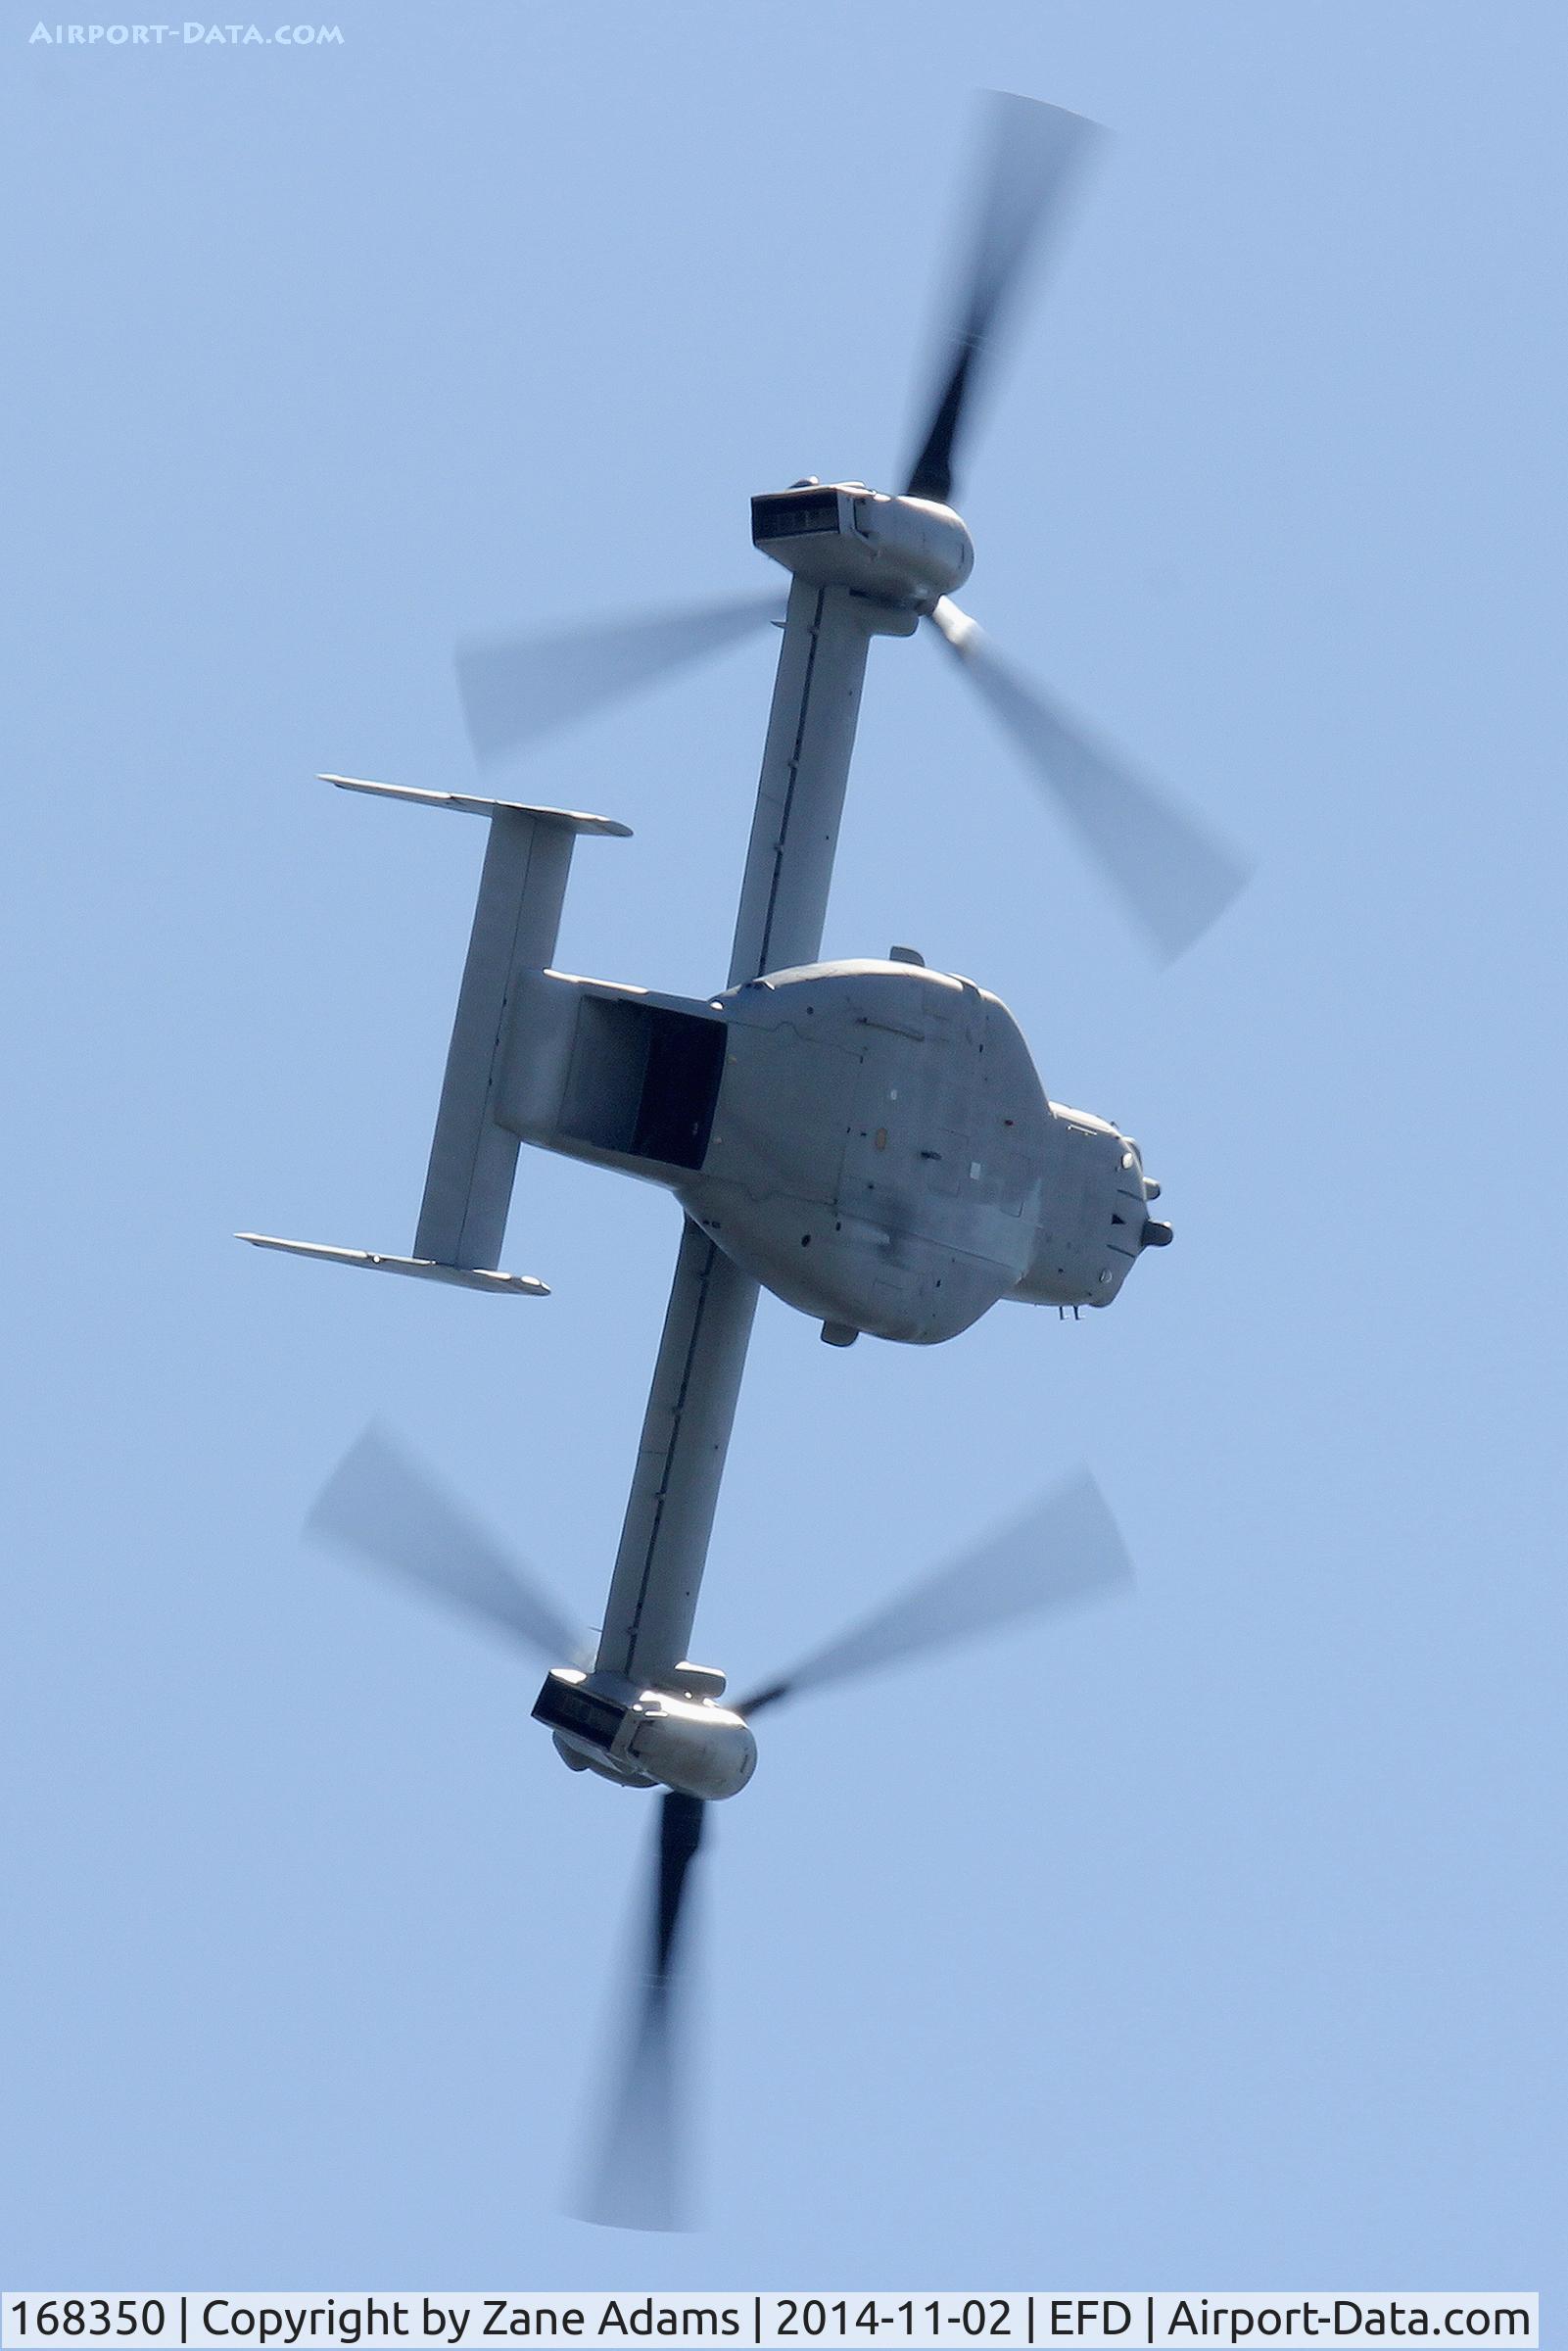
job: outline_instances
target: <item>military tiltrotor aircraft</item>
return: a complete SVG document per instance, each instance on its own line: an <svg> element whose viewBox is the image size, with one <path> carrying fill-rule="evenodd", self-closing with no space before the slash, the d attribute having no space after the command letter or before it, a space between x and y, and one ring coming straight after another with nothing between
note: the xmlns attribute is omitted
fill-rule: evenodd
<svg viewBox="0 0 1568 2351"><path fill-rule="evenodd" d="M900 494L809 479L752 500L752 543L791 579L727 985L701 1001L566 974L551 966L569 864L578 838L625 835L623 825L554 808L331 777L343 789L484 816L490 835L411 1257L243 1235L260 1246L501 1294L545 1296L544 1282L499 1269L520 1142L662 1184L684 1210L683 1238L597 1646L575 1664L573 1632L554 1607L408 1458L373 1431L353 1450L315 1506L313 1528L476 1613L550 1661L535 1709L568 1766L663 1795L645 1988L587 2204L589 2217L666 2227L677 2217L670 2018L683 1902L708 1805L744 1788L757 1761L752 1719L787 1695L1117 1582L1128 1571L1117 1534L1091 1478L1073 1479L1022 1526L891 1604L737 1705L725 1703L725 1675L690 1660L693 1620L759 1288L818 1321L827 1343L948 1341L1003 1299L1076 1310L1111 1305L1141 1254L1171 1239L1136 1142L1105 1119L1049 1101L1013 1016L996 996L896 945L884 959L817 960L870 643L931 625L1067 814L1162 954L1178 952L1222 909L1244 878L1239 861L1012 673L953 600L974 560L969 532L950 501L960 435L1026 262L1058 221L1093 126L1054 108L995 95L969 268L925 433ZM777 610L771 599L462 652L458 676L480 759L505 757L559 721L728 643Z"/></svg>

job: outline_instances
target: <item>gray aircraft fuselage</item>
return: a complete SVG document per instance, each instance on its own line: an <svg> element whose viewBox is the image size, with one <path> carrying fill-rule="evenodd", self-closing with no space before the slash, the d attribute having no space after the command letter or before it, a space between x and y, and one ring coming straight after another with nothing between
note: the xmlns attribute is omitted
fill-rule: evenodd
<svg viewBox="0 0 1568 2351"><path fill-rule="evenodd" d="M1147 1215L1148 1187L1136 1144L1102 1119L1050 1103L1012 1014L974 983L901 961L840 961L771 973L701 1003L543 971L522 979L493 1113L499 1125L536 1145L663 1183L730 1260L842 1345L860 1333L928 1345L956 1336L1004 1297L1064 1307L1110 1304L1142 1247L1167 1236Z"/></svg>

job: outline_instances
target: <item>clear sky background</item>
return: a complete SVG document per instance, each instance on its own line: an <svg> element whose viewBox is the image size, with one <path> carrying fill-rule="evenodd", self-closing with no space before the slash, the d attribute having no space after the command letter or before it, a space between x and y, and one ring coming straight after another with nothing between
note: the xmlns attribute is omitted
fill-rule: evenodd
<svg viewBox="0 0 1568 2351"><path fill-rule="evenodd" d="M49 50L4 20L11 656L6 701L3 2279L7 2285L1536 2287L1563 2284L1563 71L1555 6L322 5L341 48ZM651 1806L565 1772L528 1717L534 1679L457 1624L300 1546L298 1523L327 1470L372 1413L400 1424L589 1621L612 1559L679 1220L669 1200L598 1172L525 1155L506 1262L553 1287L547 1302L490 1301L263 1257L234 1227L406 1250L483 838L469 826L332 793L322 767L416 785L472 788L451 669L458 634L681 600L757 582L747 498L808 472L888 481L907 453L978 84L1051 98L1110 124L1078 219L988 405L965 501L979 555L966 601L1002 643L1247 845L1259 861L1248 898L1182 964L1157 976L938 649L875 647L830 925L830 951L880 953L895 938L997 989L1022 1019L1048 1088L1140 1136L1177 1243L1080 1324L1004 1306L936 1351L823 1348L814 1326L763 1301L700 1616L698 1651L749 1683L1089 1461L1140 1571L1135 1595L769 1720L753 1788L714 1820L697 2073L710 2225L694 2238L624 2237L564 2219ZM562 740L505 775L516 795L598 809L636 829L578 850L559 960L572 969L706 994L723 977L770 684L771 641Z"/></svg>

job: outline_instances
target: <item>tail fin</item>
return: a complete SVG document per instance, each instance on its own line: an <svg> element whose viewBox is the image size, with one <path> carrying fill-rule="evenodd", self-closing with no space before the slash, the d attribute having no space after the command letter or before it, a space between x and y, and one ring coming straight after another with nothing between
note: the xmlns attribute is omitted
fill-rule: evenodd
<svg viewBox="0 0 1568 2351"><path fill-rule="evenodd" d="M630 829L603 817L331 776L321 779L346 790L490 817L490 831L411 1259L279 1240L252 1233L238 1236L261 1245L369 1268L534 1295L545 1294L545 1285L531 1277L502 1275L498 1271L519 1145L517 1137L495 1124L492 1107L508 1000L518 972L547 968L553 956L574 840L581 834L627 838Z"/></svg>

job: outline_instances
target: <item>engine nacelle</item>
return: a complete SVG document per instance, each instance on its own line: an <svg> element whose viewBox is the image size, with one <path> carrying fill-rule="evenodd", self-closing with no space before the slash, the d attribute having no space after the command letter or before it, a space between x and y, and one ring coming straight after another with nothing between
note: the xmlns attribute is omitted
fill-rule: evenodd
<svg viewBox="0 0 1568 2351"><path fill-rule="evenodd" d="M704 1800L719 1800L739 1792L751 1779L758 1755L753 1735L740 1715L710 1701L688 1699L649 1689L625 1698L580 1670L561 1668L550 1671L531 1712L554 1731L556 1747L572 1769L590 1769L632 1786L661 1785Z"/></svg>
<svg viewBox="0 0 1568 2351"><path fill-rule="evenodd" d="M759 550L797 575L823 585L844 585L874 600L912 608L907 628L915 627L913 612L927 611L965 581L973 568L974 549L966 526L951 508L928 500L891 496L858 485L806 485L752 500L753 542Z"/></svg>

